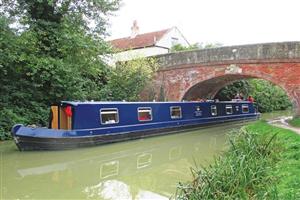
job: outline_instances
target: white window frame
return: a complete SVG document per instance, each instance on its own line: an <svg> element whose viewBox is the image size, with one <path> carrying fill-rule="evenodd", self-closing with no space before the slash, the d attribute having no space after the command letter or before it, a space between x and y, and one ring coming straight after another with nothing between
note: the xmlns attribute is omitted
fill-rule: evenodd
<svg viewBox="0 0 300 200"><path fill-rule="evenodd" d="M106 125L117 124L119 123L119 112L117 108L101 108L100 111L100 122L102 125ZM102 112L108 111L110 110L115 110L116 115L117 113L116 117L116 121L115 122L107 123L103 123L102 118L102 114L103 114Z"/></svg>
<svg viewBox="0 0 300 200"><path fill-rule="evenodd" d="M182 117L182 111L181 106L171 106L170 109L170 113L171 119L181 119ZM174 109L175 108L179 108L180 112L180 116L179 117L177 116L172 116L172 109Z"/></svg>
<svg viewBox="0 0 300 200"><path fill-rule="evenodd" d="M226 105L225 108L226 114L229 115L233 114L233 109L232 105ZM228 112L227 109L231 109L231 112Z"/></svg>
<svg viewBox="0 0 300 200"><path fill-rule="evenodd" d="M242 104L242 113L249 113L249 106L250 105L244 104ZM247 112L244 112L244 108L247 108L248 110Z"/></svg>
<svg viewBox="0 0 300 200"><path fill-rule="evenodd" d="M143 122L152 121L153 119L152 108L150 107L138 107L137 112L138 121ZM139 116L140 110L144 110L142 109L146 110L150 110L151 119L144 120L140 120Z"/></svg>
<svg viewBox="0 0 300 200"><path fill-rule="evenodd" d="M217 106L215 105L211 105L211 115L213 116L217 116L218 115ZM212 112L213 110L214 108L216 111L216 113Z"/></svg>

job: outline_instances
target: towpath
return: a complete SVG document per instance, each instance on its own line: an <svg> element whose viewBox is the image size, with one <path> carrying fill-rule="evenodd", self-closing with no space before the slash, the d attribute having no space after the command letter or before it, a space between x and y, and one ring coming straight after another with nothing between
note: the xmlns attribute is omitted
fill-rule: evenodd
<svg viewBox="0 0 300 200"><path fill-rule="evenodd" d="M289 124L288 123L287 121L293 118L291 117L282 117L268 121L268 123L274 126L287 129L293 131L298 134L300 135L300 128L298 128L294 127Z"/></svg>

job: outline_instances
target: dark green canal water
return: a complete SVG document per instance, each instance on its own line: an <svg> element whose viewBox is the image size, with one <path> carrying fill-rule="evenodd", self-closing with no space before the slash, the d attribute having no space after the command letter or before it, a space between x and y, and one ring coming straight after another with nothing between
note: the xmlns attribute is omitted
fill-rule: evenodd
<svg viewBox="0 0 300 200"><path fill-rule="evenodd" d="M190 167L204 166L210 163L212 159L227 148L228 134L232 129L237 129L241 125L234 124L206 128L164 136L150 138L106 145L95 147L64 151L23 152L19 152L12 141L4 142L0 143L0 199L112 199L132 199L136 200L149 199L169 199L176 192L176 186L179 181L187 181L191 179Z"/></svg>

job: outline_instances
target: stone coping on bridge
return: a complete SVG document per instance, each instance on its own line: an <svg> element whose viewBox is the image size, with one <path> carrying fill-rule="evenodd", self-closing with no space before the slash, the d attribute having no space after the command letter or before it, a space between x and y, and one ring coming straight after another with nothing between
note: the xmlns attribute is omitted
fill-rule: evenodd
<svg viewBox="0 0 300 200"><path fill-rule="evenodd" d="M166 54L160 55L156 57L160 66L160 70L167 70L173 68L188 66L192 66L196 64L201 65L206 65L225 64L229 63L233 64L238 63L251 63L264 62L269 63L288 62L300 62L300 42L281 42L279 43L270 43L256 44L233 46L228 46L216 48L203 49L199 50L185 51Z"/></svg>

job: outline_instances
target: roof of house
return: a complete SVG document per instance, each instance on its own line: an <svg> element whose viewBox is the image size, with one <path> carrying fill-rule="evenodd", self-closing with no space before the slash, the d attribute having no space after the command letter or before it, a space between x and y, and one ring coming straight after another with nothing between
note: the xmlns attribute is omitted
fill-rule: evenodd
<svg viewBox="0 0 300 200"><path fill-rule="evenodd" d="M128 37L117 39L110 41L111 44L117 49L122 50L135 49L147 47L152 46L154 46L158 40L159 41L170 29L165 29L159 31L146 33L142 34L139 34L135 37L134 38Z"/></svg>

